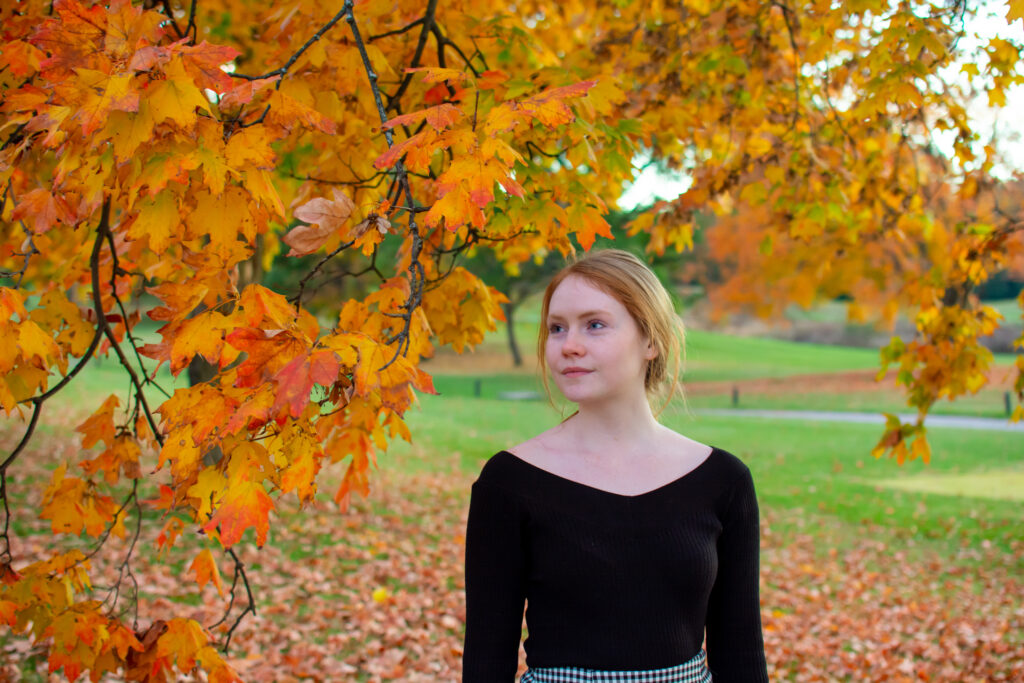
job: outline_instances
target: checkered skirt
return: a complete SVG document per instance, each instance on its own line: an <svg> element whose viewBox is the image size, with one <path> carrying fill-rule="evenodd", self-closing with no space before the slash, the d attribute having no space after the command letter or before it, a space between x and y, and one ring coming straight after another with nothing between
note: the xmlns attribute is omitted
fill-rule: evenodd
<svg viewBox="0 0 1024 683"><path fill-rule="evenodd" d="M553 667L528 669L520 679L520 683L712 683L712 677L706 665L706 653L702 650L694 658L680 665L662 669L627 671L598 670L573 667Z"/></svg>

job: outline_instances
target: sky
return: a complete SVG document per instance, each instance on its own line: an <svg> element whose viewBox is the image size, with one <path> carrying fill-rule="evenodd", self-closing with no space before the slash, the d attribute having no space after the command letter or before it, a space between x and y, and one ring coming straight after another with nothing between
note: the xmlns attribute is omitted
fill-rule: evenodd
<svg viewBox="0 0 1024 683"><path fill-rule="evenodd" d="M998 145L1006 159L1005 166L998 167L992 172L998 177L1007 178L1015 171L1024 172L1024 86L1018 85L1007 91L1007 106L994 110L988 106L987 96L979 96L969 107L969 112L981 137L980 147L987 143L994 131L998 137ZM962 47L969 52L996 36L1024 45L1024 21L1018 20L1011 25L1006 22L1007 2L988 1L982 3L977 16L966 25L966 35L962 40ZM650 167L641 173L633 184L627 188L617 204L625 211L656 199L673 199L690 186L690 179L683 174L665 175ZM952 133L945 136L935 135L936 145L952 152ZM952 77L959 71L959 67L954 67ZM642 165L645 160L639 159L637 165Z"/></svg>

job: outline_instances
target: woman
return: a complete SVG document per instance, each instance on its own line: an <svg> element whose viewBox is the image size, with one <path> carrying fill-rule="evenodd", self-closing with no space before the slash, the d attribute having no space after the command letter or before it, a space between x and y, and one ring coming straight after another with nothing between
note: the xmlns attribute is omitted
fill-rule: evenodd
<svg viewBox="0 0 1024 683"><path fill-rule="evenodd" d="M473 487L467 531L466 566L467 620L463 664L463 683L506 683L515 679L525 602L528 637L525 644L529 669L520 680L526 683L640 681L722 683L767 681L758 601L758 512L750 471L736 457L678 434L658 423L649 399L665 388L665 403L677 389L683 332L665 288L640 260L624 251L607 250L592 253L561 270L544 294L538 354L546 385L548 371L564 397L578 406L577 412L557 426L489 459Z"/></svg>

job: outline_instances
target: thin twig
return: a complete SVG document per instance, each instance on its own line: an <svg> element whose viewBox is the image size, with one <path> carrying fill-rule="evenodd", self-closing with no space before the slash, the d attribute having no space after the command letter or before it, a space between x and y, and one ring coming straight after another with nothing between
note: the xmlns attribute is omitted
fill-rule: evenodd
<svg viewBox="0 0 1024 683"><path fill-rule="evenodd" d="M90 261L92 280L94 310L96 314L98 323L123 367L129 375L135 391L136 399L140 402L152 432L159 445L163 446L164 441L144 395L143 384L139 379L120 345L109 324L104 311L99 276L99 256L103 240L110 231L109 219L110 213L111 201L108 197L103 204L100 222L98 229L98 238L93 250Z"/></svg>
<svg viewBox="0 0 1024 683"><path fill-rule="evenodd" d="M244 565L231 547L226 550L235 562L235 577L241 577L247 594L248 603L227 632L225 642L222 649L223 652L227 652L234 632L246 614L251 613L256 615L255 603L251 588L244 570ZM233 582L232 589L232 602L233 604L235 582Z"/></svg>
<svg viewBox="0 0 1024 683"><path fill-rule="evenodd" d="M414 68L419 67L426 44L428 35L433 27L436 9L438 0L428 0L427 7L422 19L423 25L413 57L408 68ZM414 73L407 72L395 93L389 96L387 109L392 109L398 104L412 80ZM365 54L366 50L362 40L358 35L351 3L346 1L348 20L360 50L361 54ZM368 57L364 57L364 63L369 73L373 71L369 62ZM383 112L381 112L382 123L386 123ZM379 89L374 94L379 100ZM376 77L371 79L376 85Z"/></svg>
<svg viewBox="0 0 1024 683"><path fill-rule="evenodd" d="M379 39L396 35L404 34L419 25L425 22L425 17L421 17L402 28L389 31L379 34L372 35L367 38L367 42L373 42Z"/></svg>
<svg viewBox="0 0 1024 683"><path fill-rule="evenodd" d="M287 72L296 62L302 54L318 40L332 27L345 16L347 11L344 6L335 16L324 25L296 52L279 68L261 75L255 76L238 73L230 73L229 75L236 78L252 81L268 78L276 75L283 77ZM280 88L281 80L277 80L276 88Z"/></svg>
<svg viewBox="0 0 1024 683"><path fill-rule="evenodd" d="M299 290L294 299L297 314L300 311L302 298L307 282L317 274L322 268L327 263L342 251L352 246L356 240L354 239L340 245L333 251L322 258L316 265L299 283Z"/></svg>

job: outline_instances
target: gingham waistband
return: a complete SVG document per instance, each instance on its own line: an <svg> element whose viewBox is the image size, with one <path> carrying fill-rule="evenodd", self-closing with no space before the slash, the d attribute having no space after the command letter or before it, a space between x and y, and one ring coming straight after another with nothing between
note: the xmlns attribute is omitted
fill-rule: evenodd
<svg viewBox="0 0 1024 683"><path fill-rule="evenodd" d="M667 668L648 670L619 671L590 669L575 667L552 667L528 669L520 679L520 683L712 683L712 677L706 665L706 654L702 649L694 658L682 664Z"/></svg>

